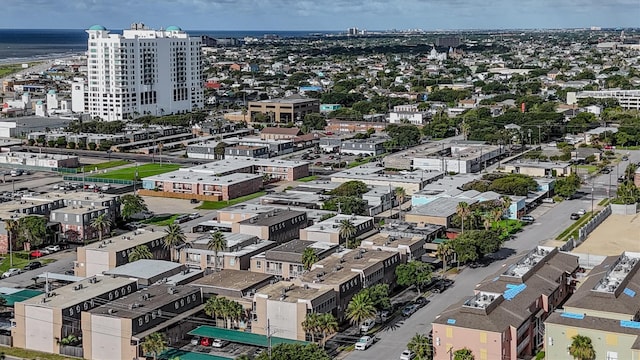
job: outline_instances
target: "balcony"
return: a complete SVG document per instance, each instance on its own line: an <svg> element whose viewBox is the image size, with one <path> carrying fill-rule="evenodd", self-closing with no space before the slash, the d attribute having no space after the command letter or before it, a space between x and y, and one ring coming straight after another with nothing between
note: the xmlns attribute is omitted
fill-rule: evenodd
<svg viewBox="0 0 640 360"><path fill-rule="evenodd" d="M281 269L267 268L266 271L267 274L278 275L282 275L282 271Z"/></svg>

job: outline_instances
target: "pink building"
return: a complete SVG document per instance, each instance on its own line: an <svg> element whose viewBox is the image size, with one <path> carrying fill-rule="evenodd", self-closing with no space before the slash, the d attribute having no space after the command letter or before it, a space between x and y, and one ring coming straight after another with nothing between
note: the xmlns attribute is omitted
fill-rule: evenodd
<svg viewBox="0 0 640 360"><path fill-rule="evenodd" d="M569 277L573 275L579 267L577 256L559 252L557 248L538 246L517 261L505 267L503 271L489 278L476 287L474 295L449 307L433 322L433 338L434 360L450 360L457 349L469 348L477 360L514 360L533 355L535 351L543 345L544 337L544 321L573 291Z"/></svg>

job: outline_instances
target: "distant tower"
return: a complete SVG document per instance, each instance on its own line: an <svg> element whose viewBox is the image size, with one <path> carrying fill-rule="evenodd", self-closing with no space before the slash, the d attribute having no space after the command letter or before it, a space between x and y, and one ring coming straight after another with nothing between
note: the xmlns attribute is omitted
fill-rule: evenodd
<svg viewBox="0 0 640 360"><path fill-rule="evenodd" d="M51 89L53 90L49 90L46 96L46 104L47 108L51 110L54 109L58 109L59 107L58 96L56 90Z"/></svg>
<svg viewBox="0 0 640 360"><path fill-rule="evenodd" d="M35 115L38 116L42 116L42 117L46 116L46 105L40 100L36 102L35 111Z"/></svg>
<svg viewBox="0 0 640 360"><path fill-rule="evenodd" d="M623 31L622 29L620 36L620 42L623 43L624 43L625 37L624 29Z"/></svg>

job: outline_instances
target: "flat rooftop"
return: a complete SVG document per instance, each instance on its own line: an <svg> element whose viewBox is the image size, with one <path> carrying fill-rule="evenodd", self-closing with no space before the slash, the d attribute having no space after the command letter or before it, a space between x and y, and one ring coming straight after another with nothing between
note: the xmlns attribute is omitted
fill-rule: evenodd
<svg viewBox="0 0 640 360"><path fill-rule="evenodd" d="M566 168L572 165L568 162L548 162L540 161L542 162L526 161L517 160L512 162L503 163L503 166L513 166L533 168L548 169Z"/></svg>
<svg viewBox="0 0 640 360"><path fill-rule="evenodd" d="M62 198L66 202L70 201L97 202L101 202L110 200L120 197L117 195L113 195L101 193L74 191L61 192L57 191L54 191L46 193L40 194L27 196L23 196L22 200L31 200L48 201L52 199L57 199Z"/></svg>
<svg viewBox="0 0 640 360"><path fill-rule="evenodd" d="M291 303L296 303L300 300L310 301L315 299L328 292L334 291L331 289L327 289L310 287L298 286L290 282L281 281L264 287L257 292L255 296L265 296L270 299L278 299L281 301Z"/></svg>
<svg viewBox="0 0 640 360"><path fill-rule="evenodd" d="M400 174L388 174L384 172L384 168L371 166L367 164L338 172L331 175L332 182L339 182L334 179L348 179L353 180L376 181L401 182L407 183L422 184L433 180L444 175L440 172L414 171L412 172L407 171Z"/></svg>
<svg viewBox="0 0 640 360"><path fill-rule="evenodd" d="M47 159L52 160L64 160L73 158L77 159L79 156L57 154L41 153L19 152L8 152L6 153L0 153L0 157L18 158L29 159L36 159L34 158L45 160Z"/></svg>
<svg viewBox="0 0 640 360"><path fill-rule="evenodd" d="M298 104L311 102L315 102L319 101L318 99L308 98L277 98L273 99L264 100L256 101L250 101L249 104L254 103L269 103L290 104Z"/></svg>
<svg viewBox="0 0 640 360"><path fill-rule="evenodd" d="M299 218L298 222L304 218L305 212L303 211L289 210L281 209L277 209L272 212L266 212L258 214L252 218L241 221L240 223L245 225L264 226L270 226L281 223L290 219Z"/></svg>
<svg viewBox="0 0 640 360"><path fill-rule="evenodd" d="M125 264L112 269L105 272L105 275L111 275L126 276L134 278L149 279L159 275L174 271L177 269L185 267L184 265L179 263L169 261L146 259L141 259L136 261Z"/></svg>
<svg viewBox="0 0 640 360"><path fill-rule="evenodd" d="M314 224L304 229L307 231L312 232L336 233L340 231L340 222L344 220L348 220L352 222L355 227L357 227L373 219L372 217L360 216L355 215L337 214L335 216L320 222Z"/></svg>
<svg viewBox="0 0 640 360"><path fill-rule="evenodd" d="M154 241L160 241L165 237L167 233L160 229L156 229L153 227L147 227L147 228L125 233L121 235L105 239L101 242L95 242L84 247L88 251L117 252L128 249Z"/></svg>
<svg viewBox="0 0 640 360"><path fill-rule="evenodd" d="M295 239L268 250L263 255L266 260L281 261L293 263L302 263L302 255L307 248L312 248L317 256L325 252L338 247L338 245L325 242L310 241L306 240Z"/></svg>
<svg viewBox="0 0 640 360"><path fill-rule="evenodd" d="M109 208L102 206L67 206L62 208L51 210L51 213L70 214L77 214L81 215L103 210L107 210ZM59 218L55 220L60 220Z"/></svg>
<svg viewBox="0 0 640 360"><path fill-rule="evenodd" d="M443 197L435 199L427 204L415 207L413 207L411 211L407 214L426 216L441 217L447 217L455 214L458 204L463 201L467 202L469 205L473 204L477 202L477 200L469 199L449 198Z"/></svg>
<svg viewBox="0 0 640 360"><path fill-rule="evenodd" d="M398 254L394 252L384 251L377 251L362 249L357 249L353 250L345 250L327 257L315 263L310 271L304 273L300 279L302 282L313 283L321 283L329 285L339 285L352 278L360 276L355 270L364 270L370 267L380 265L383 261Z"/></svg>
<svg viewBox="0 0 640 360"><path fill-rule="evenodd" d="M248 181L262 178L261 175L245 173L233 173L221 176L206 173L198 172L191 173L183 170L177 170L172 172L146 177L142 179L146 181L155 181L179 183L194 184L201 184L222 186L226 186L238 184Z"/></svg>
<svg viewBox="0 0 640 360"><path fill-rule="evenodd" d="M96 275L97 282L93 283L91 281L92 277L58 288L51 292L56 294L48 297L44 294L34 297L24 301L24 304L41 306L53 308L65 308L69 306L89 300L115 289L120 288L132 284L137 287L137 282L135 279L121 278L114 278ZM41 301L46 298L46 303Z"/></svg>
<svg viewBox="0 0 640 360"><path fill-rule="evenodd" d="M400 237L388 234L379 233L365 239L361 241L361 246L375 246L391 248L397 248L403 246L410 246L415 244L424 240L424 237L417 236L411 237Z"/></svg>
<svg viewBox="0 0 640 360"><path fill-rule="evenodd" d="M227 243L226 249L235 249L243 245L243 244L260 242L260 240L257 236L253 235L238 233L222 232L223 235ZM191 243L194 248L206 248L211 238L211 233L206 233L206 235L200 236Z"/></svg>
<svg viewBox="0 0 640 360"><path fill-rule="evenodd" d="M258 285L276 277L273 275L242 270L223 269L205 276L194 281L189 284L190 286L199 287L212 287L237 291L244 291L255 288Z"/></svg>
<svg viewBox="0 0 640 360"><path fill-rule="evenodd" d="M413 194L413 196L430 195L434 195L445 192L454 196L463 191L459 189L465 184L481 178L481 174L457 174L455 175L450 175L444 176L436 181L424 185L423 189Z"/></svg>
<svg viewBox="0 0 640 360"><path fill-rule="evenodd" d="M309 164L308 162L300 161L291 161L275 159L266 159L246 157L225 157L225 159L187 168L181 168L175 172L215 174L217 175L238 172L239 170L255 166L265 166L283 168L293 168Z"/></svg>
<svg viewBox="0 0 640 360"><path fill-rule="evenodd" d="M147 287L124 297L120 297L117 302L105 304L90 310L89 313L116 317L117 318L125 318L132 319L140 316L142 312L147 312L153 309L157 309L178 299L183 298L187 295L199 292L198 289L186 286L173 286L161 284ZM109 313L110 309L113 313Z"/></svg>

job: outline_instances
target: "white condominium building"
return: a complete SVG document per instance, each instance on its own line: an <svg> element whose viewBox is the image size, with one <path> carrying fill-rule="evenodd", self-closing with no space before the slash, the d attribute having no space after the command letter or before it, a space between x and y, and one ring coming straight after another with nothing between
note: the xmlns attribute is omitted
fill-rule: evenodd
<svg viewBox="0 0 640 360"><path fill-rule="evenodd" d="M144 24L133 24L130 29L123 30L122 34L111 34L104 26L94 25L88 29L88 77L85 91L84 108L93 117L98 117L104 120L124 120L146 115L162 115L188 112L203 106L203 91L200 37L191 37L177 26L170 26L163 30L148 29Z"/></svg>

